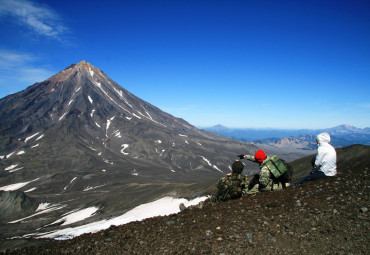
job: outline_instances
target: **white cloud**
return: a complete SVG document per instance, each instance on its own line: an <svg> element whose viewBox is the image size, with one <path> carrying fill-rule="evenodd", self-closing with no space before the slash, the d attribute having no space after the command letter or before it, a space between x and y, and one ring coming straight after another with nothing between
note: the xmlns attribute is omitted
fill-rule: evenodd
<svg viewBox="0 0 370 255"><path fill-rule="evenodd" d="M31 55L19 53L16 53L0 49L0 68L3 69L9 69L23 64L26 62L34 60L34 56L33 58Z"/></svg>
<svg viewBox="0 0 370 255"><path fill-rule="evenodd" d="M26 67L19 70L22 75L22 77L19 77L19 80L24 82L26 84L32 84L36 82L40 82L48 78L54 74L54 73L49 70L41 68L30 67Z"/></svg>
<svg viewBox="0 0 370 255"><path fill-rule="evenodd" d="M49 38L64 43L69 43L68 33L71 32L63 25L58 13L49 6L33 0L0 0L0 22L6 24L12 22L28 29L32 34L32 39L37 38L37 36ZM48 66L38 64L40 60L35 54L25 52L13 51L9 49L0 48L0 98L12 93L17 92L37 82L41 82L53 75L55 72Z"/></svg>
<svg viewBox="0 0 370 255"><path fill-rule="evenodd" d="M34 83L43 81L53 75L55 71L49 69L49 67L33 67L36 65L34 64L38 59L34 55L26 53L22 53L0 49L0 98L9 94L17 92Z"/></svg>
<svg viewBox="0 0 370 255"><path fill-rule="evenodd" d="M45 5L41 5L35 2L26 0L0 0L0 17L11 18L15 19L15 21L30 28L32 30L38 34L41 35L56 39L61 39L61 36L69 30L62 24L62 23L58 14L51 8Z"/></svg>

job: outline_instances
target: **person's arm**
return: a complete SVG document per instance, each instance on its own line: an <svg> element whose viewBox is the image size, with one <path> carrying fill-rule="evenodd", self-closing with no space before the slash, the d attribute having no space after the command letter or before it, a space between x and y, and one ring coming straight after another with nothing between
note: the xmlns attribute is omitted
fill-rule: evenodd
<svg viewBox="0 0 370 255"><path fill-rule="evenodd" d="M324 151L323 152L319 146L318 151L318 152L315 159L315 163L313 168L315 173L315 171L319 171L323 163L323 159L325 154Z"/></svg>
<svg viewBox="0 0 370 255"><path fill-rule="evenodd" d="M257 162L254 156L248 155L239 155L237 156L241 159L245 159L255 162Z"/></svg>

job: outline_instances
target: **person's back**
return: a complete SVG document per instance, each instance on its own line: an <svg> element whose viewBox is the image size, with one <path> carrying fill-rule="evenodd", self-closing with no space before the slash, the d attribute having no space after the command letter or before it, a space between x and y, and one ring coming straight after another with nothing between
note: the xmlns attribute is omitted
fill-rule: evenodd
<svg viewBox="0 0 370 255"><path fill-rule="evenodd" d="M328 133L322 133L317 136L318 150L318 152L315 160L315 164L314 169L322 172L327 176L334 176L337 174L336 163L337 159L336 152L333 146L329 144L330 142L330 137Z"/></svg>
<svg viewBox="0 0 370 255"><path fill-rule="evenodd" d="M337 170L336 163L337 159L336 152L333 146L330 145L330 135L325 132L319 134L316 138L318 146L318 152L314 159L313 169L311 173L303 178L297 182L291 184L291 186L295 186L295 185L304 183L305 182L333 176L337 175Z"/></svg>
<svg viewBox="0 0 370 255"><path fill-rule="evenodd" d="M243 163L239 161L235 161L232 166L232 173L225 176L217 183L217 186L218 190L216 196L216 200L220 200L225 201L232 199L240 198L244 193L245 187L248 186L248 182L247 177L241 174L242 171L244 167Z"/></svg>

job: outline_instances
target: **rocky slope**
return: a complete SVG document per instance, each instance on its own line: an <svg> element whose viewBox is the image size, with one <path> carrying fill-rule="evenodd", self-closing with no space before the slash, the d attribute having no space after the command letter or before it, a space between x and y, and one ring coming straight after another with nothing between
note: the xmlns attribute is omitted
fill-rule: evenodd
<svg viewBox="0 0 370 255"><path fill-rule="evenodd" d="M24 209L19 202L13 203L6 197L10 194L0 195L0 199L4 199L0 208L0 239L27 235L41 228L48 232L63 227L53 224L65 215L78 210L94 207L100 210L87 220L94 221L114 215L119 215L141 204L158 199L169 194L184 195L191 191L195 194L203 189L194 187L199 183L219 178L231 170L230 166L238 154L245 153L253 154L257 148L252 145L198 129L184 120L171 115L132 94L115 82L102 71L84 60L71 66L42 82L33 85L24 90L0 99L0 191L18 191L22 192L17 201L26 201L29 197L36 205L48 204L55 209L44 214L38 214L34 205ZM25 222L13 224L8 222L37 214ZM250 162L247 169L249 174L258 168Z"/></svg>
<svg viewBox="0 0 370 255"><path fill-rule="evenodd" d="M108 77L104 72L85 61L79 63L70 66L41 83L37 83L18 93L0 99L0 167L2 178L0 184L31 180L41 178L35 182L41 186L45 182L53 183L54 190L49 190L50 193L57 193L62 187L51 178L55 174L63 174L64 184L77 177L72 186L81 185L97 186L102 185L107 175L116 180L125 180L130 183L132 179L150 179L160 176L168 181L187 178L189 180L194 177L193 172L204 177L220 175L230 164L230 156L242 150L252 153L256 148L252 145L234 141L228 138L196 128L184 120L171 115L132 94ZM81 183L87 175L91 176L89 183Z"/></svg>
<svg viewBox="0 0 370 255"><path fill-rule="evenodd" d="M10 219L15 216L20 218L30 214L34 212L38 208L38 203L33 199L27 196L24 192L18 191L11 191L7 192L3 191L0 191L0 218L6 218Z"/></svg>
<svg viewBox="0 0 370 255"><path fill-rule="evenodd" d="M164 217L157 217L108 229L94 234L86 234L71 240L63 241L51 241L35 246L28 247L21 250L7 250L1 254L368 254L370 237L369 197L370 181L369 175L370 157L370 146L351 146L338 150L338 176L308 183L298 186L290 187L282 191L259 193L235 200L213 204L206 204L202 209L196 208L187 209L180 213ZM309 157L300 161L294 166L309 164Z"/></svg>

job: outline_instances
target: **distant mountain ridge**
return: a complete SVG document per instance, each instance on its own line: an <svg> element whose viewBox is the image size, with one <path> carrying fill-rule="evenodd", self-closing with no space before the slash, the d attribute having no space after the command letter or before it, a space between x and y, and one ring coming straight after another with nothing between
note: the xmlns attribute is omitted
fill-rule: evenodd
<svg viewBox="0 0 370 255"><path fill-rule="evenodd" d="M359 128L346 124L345 124L332 128L312 130L314 129L275 129L271 128L267 129L248 128L244 129L240 128L229 128L219 125L203 129L240 140L259 143L286 143L283 138L295 138L296 144L298 141L315 142L313 137L322 132L328 132L331 136L334 143L337 147L347 146L353 144L359 144L370 145L370 128Z"/></svg>

